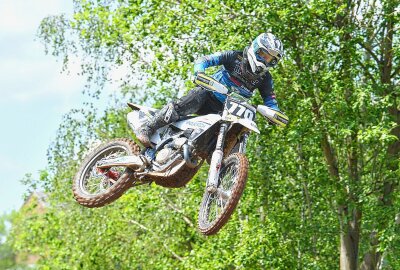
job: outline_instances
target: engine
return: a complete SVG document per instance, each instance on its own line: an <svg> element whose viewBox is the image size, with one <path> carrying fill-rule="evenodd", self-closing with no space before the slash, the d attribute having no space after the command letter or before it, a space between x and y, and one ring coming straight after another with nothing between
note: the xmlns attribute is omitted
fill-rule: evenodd
<svg viewBox="0 0 400 270"><path fill-rule="evenodd" d="M179 158L183 158L183 153L182 149L183 145L187 142L187 138L183 137L178 137L180 138L177 138L171 142L166 144L162 149L157 152L155 158L155 162L159 165L164 165L168 163L169 161L173 161Z"/></svg>
<svg viewBox="0 0 400 270"><path fill-rule="evenodd" d="M176 152L172 148L166 147L161 150L157 152L156 156L155 161L160 164L165 164L171 158L173 153Z"/></svg>

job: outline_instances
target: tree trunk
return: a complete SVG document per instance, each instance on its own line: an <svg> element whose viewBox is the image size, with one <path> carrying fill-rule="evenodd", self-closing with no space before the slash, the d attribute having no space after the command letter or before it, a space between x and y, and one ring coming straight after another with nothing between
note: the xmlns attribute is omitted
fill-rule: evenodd
<svg viewBox="0 0 400 270"><path fill-rule="evenodd" d="M358 263L358 250L360 234L361 215L361 211L358 209L353 209L350 214L346 206L340 206L338 210L339 210L340 229L341 229L340 236L340 270L356 270Z"/></svg>
<svg viewBox="0 0 400 270"><path fill-rule="evenodd" d="M393 16L395 5L393 2L389 2L385 8L384 6L384 12L386 15L386 30L381 43L382 53L381 57L383 60L380 66L380 72L381 83L386 86L385 95L396 95L395 88L393 85L392 79L396 74L392 73L393 67L393 43L394 25ZM387 151L387 161L386 165L389 170L393 172L398 170L398 163L400 148L400 111L398 108L398 104L394 104L388 108L389 113L397 124L397 126L390 133L398 139L388 146ZM361 270L374 270L378 269L382 256L382 252L376 252L376 247L379 243L375 231L371 235L370 244L371 246L369 251L365 255L362 263L360 267ZM392 206L392 194L395 187L398 183L397 179L390 177L384 180L381 196L378 199L379 203L387 207Z"/></svg>
<svg viewBox="0 0 400 270"><path fill-rule="evenodd" d="M370 241L371 248L364 256L363 261L360 267L360 270L374 270L378 269L381 258L382 253L381 252L377 252L376 248L379 242L376 231L371 232Z"/></svg>

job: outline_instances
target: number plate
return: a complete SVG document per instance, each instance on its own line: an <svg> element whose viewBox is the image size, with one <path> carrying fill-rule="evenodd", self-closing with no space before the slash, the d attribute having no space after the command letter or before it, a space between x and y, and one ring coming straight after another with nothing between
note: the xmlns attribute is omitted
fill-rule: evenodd
<svg viewBox="0 0 400 270"><path fill-rule="evenodd" d="M228 99L226 104L226 108L230 114L234 115L241 118L252 120L254 120L256 112L255 108L254 108L251 106L244 103L240 103L234 100L230 99Z"/></svg>

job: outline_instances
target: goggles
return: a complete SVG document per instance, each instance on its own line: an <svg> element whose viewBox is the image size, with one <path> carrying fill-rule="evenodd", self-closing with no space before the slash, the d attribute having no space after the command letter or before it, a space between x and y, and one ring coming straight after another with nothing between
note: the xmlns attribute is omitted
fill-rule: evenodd
<svg viewBox="0 0 400 270"><path fill-rule="evenodd" d="M278 59L277 56L279 57L280 55L275 52L276 55L271 54L270 52L262 48L261 48L257 51L257 55L269 66L269 65L274 66L278 63Z"/></svg>

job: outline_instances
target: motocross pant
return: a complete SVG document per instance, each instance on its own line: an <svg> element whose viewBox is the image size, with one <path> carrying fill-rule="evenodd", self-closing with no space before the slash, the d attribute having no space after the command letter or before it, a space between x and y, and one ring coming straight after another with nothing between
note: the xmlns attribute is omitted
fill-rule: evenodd
<svg viewBox="0 0 400 270"><path fill-rule="evenodd" d="M204 115L212 113L218 113L222 112L223 108L223 104L215 97L213 93L204 89L200 87L196 87L190 91L187 95L182 97L175 102L174 103L175 110L181 118L186 116L190 114Z"/></svg>

